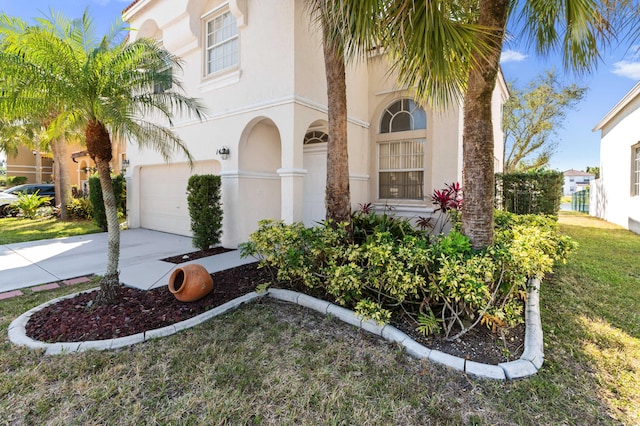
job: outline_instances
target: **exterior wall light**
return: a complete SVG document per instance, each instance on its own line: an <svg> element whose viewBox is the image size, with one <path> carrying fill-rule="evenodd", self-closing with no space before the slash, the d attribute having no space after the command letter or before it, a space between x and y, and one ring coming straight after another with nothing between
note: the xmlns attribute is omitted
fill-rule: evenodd
<svg viewBox="0 0 640 426"><path fill-rule="evenodd" d="M217 154L220 155L220 156L222 160L226 160L228 159L230 155L230 151L229 147L225 146L223 146L217 150Z"/></svg>
<svg viewBox="0 0 640 426"><path fill-rule="evenodd" d="M130 164L130 161L127 159L123 159L121 163L121 167L124 174L124 171L126 171Z"/></svg>

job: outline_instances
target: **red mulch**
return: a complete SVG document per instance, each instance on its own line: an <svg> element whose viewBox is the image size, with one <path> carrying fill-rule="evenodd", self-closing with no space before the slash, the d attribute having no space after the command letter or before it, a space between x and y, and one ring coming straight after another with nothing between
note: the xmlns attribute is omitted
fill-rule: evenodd
<svg viewBox="0 0 640 426"><path fill-rule="evenodd" d="M166 326L190 318L252 291L261 283L269 282L269 275L265 269L258 269L254 263L212 274L214 282L213 292L199 301L188 303L177 301L166 286L147 291L143 291L123 286L118 289L120 300L115 306L92 306L93 293L85 293L56 303L33 314L26 326L27 336L45 342L71 342L106 339L126 336ZM478 326L457 342L449 342L437 337L426 339L417 333L411 324L398 320L392 324L425 346L468 359L494 364L519 358L522 352L524 339L524 325L519 326L500 335L491 333L485 326ZM308 289L292 288L331 301L330 297Z"/></svg>

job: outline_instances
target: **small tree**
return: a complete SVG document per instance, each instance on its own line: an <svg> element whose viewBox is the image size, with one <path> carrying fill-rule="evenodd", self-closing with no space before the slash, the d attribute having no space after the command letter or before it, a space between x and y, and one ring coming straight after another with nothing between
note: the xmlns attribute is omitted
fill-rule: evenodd
<svg viewBox="0 0 640 426"><path fill-rule="evenodd" d="M219 244L222 231L222 220L223 214L221 202L221 180L220 176L210 175L194 175L189 178L187 190L188 195L187 199L191 220L191 229L193 233L193 245L201 250L205 250L212 246Z"/></svg>
<svg viewBox="0 0 640 426"><path fill-rule="evenodd" d="M558 143L552 138L561 126L566 116L566 111L575 107L584 96L587 88L572 84L564 87L558 80L554 71L547 71L529 83L526 90L519 90L513 83L509 84L511 96L504 106L504 133L506 149L504 169L505 173L533 170L548 166L551 157Z"/></svg>

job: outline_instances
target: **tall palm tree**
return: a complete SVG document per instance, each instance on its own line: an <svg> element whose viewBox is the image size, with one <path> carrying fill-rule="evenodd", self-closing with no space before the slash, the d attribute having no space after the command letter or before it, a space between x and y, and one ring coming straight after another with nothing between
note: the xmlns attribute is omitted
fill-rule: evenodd
<svg viewBox="0 0 640 426"><path fill-rule="evenodd" d="M347 105L345 63L343 43L341 37L344 33L336 21L332 19L336 12L330 8L332 4L323 0L309 0L308 6L323 34L323 49L327 87L328 111L328 135L326 188L325 193L326 219L331 220L336 224L346 222L351 224L351 210L349 176L347 133Z"/></svg>
<svg viewBox="0 0 640 426"><path fill-rule="evenodd" d="M86 11L80 19L73 20L51 12L51 17L39 19L35 26L5 15L0 16L0 34L2 46L0 61L4 74L0 99L0 110L18 117L47 117L48 130L53 137L61 136L70 129L83 131L88 154L95 163L99 175L107 217L108 247L107 269L95 300L99 304L113 303L116 299L116 289L119 284L118 270L120 242L117 208L110 175L113 139L124 140L154 149L168 161L175 151L180 151L191 164L192 158L184 143L169 127L173 124L175 112L195 115L201 119L204 109L200 102L185 95L180 81L173 70L181 68L179 60L153 40L139 39L129 43L124 38L124 25L119 21L109 34L101 38L95 38L92 20ZM165 121L157 125L159 118Z"/></svg>
<svg viewBox="0 0 640 426"><path fill-rule="evenodd" d="M345 47L349 55L357 55L376 45L384 48L402 85L415 88L416 99L440 107L462 100L464 107L463 153L463 185L465 196L462 212L462 230L470 238L474 248L486 247L493 242L493 208L494 186L493 129L491 121L491 95L495 86L499 67L499 60L509 18L519 19L523 37L527 38L540 54L560 50L566 68L580 72L592 70L596 64L601 50L607 43L611 34L610 19L626 7L623 14L627 18L636 12L627 0L568 0L546 1L522 0L450 0L438 2L423 0L328 0L342 9L337 19L348 21ZM633 20L622 19L627 24L636 25Z"/></svg>

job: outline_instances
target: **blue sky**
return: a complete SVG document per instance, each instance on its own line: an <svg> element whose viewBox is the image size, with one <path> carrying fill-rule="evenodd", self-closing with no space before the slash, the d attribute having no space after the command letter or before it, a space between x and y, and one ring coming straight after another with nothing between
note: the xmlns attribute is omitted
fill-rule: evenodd
<svg viewBox="0 0 640 426"><path fill-rule="evenodd" d="M557 56L539 57L514 38L505 43L502 62L502 68L507 81L517 81L518 86L524 86L532 79L546 70L555 68L564 83L575 83L589 88L586 96L576 109L569 111L563 128L559 129L556 139L560 143L557 152L551 159L551 168L563 171L571 168L583 170L588 166L599 166L599 149L600 133L591 131L601 118L640 80L640 46L622 43L603 53L602 61L594 73L583 76L577 76L563 71L561 63ZM132 0L0 0L0 11L29 20L47 13L50 7L71 17L80 16L84 9L88 7L101 33L105 33L123 9L130 4Z"/></svg>

